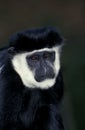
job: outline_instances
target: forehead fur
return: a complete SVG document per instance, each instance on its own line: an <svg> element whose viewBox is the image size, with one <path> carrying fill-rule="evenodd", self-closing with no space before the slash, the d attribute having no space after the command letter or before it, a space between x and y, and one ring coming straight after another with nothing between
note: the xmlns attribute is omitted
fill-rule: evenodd
<svg viewBox="0 0 85 130"><path fill-rule="evenodd" d="M37 28L29 30L28 30L21 32L18 33L14 35L10 38L10 46L14 47L15 51L29 51L45 48L45 47L52 48L53 46L60 45L61 45L63 41L63 39L60 35L56 28L51 27L47 27L45 28Z"/></svg>

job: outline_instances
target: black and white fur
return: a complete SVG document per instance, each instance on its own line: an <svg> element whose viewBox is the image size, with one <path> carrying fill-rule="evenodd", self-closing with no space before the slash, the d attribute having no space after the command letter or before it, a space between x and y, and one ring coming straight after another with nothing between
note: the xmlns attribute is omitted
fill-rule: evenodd
<svg viewBox="0 0 85 130"><path fill-rule="evenodd" d="M46 48L38 50L35 50L32 52L21 53L13 57L15 58L12 59L12 63L15 70L19 75L20 76L23 83L23 84L29 88L32 87L30 88L35 88L35 87L37 88L46 89L53 86L55 83L55 81L60 69L60 58L59 60L60 56L59 47L57 47L50 49ZM55 78L51 79L47 79L41 82L37 82L34 78L34 74L30 69L26 61L26 56L31 55L37 52L44 52L42 51L47 51L49 52L54 51L56 55L55 57L56 57L55 59L54 66L51 67L55 70L54 71L56 74Z"/></svg>
<svg viewBox="0 0 85 130"><path fill-rule="evenodd" d="M61 117L59 113L59 104L63 94L63 80L61 71L60 60L60 51L62 46L63 40L62 38L56 29L51 27L46 27L48 28L41 28L29 30L17 33L10 39L10 45L3 49L1 49L0 62L1 67L0 68L0 130L64 130ZM53 78L47 78L41 81L40 82L36 81L35 77L36 73L31 69L26 60L27 56L30 56L37 53L39 54L45 52L54 52L55 54L55 59L53 63L51 64L52 63L48 61L48 67L51 67L55 75Z"/></svg>

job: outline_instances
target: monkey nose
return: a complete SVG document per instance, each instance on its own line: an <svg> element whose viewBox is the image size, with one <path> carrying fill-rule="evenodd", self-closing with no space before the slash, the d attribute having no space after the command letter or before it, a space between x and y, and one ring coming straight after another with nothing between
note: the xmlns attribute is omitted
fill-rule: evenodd
<svg viewBox="0 0 85 130"><path fill-rule="evenodd" d="M35 78L37 82L41 82L46 79L46 73L43 69L43 72L42 70L37 74L36 73Z"/></svg>
<svg viewBox="0 0 85 130"><path fill-rule="evenodd" d="M45 80L45 76L38 76L40 77L35 77L36 81L39 82L43 82L41 81Z"/></svg>

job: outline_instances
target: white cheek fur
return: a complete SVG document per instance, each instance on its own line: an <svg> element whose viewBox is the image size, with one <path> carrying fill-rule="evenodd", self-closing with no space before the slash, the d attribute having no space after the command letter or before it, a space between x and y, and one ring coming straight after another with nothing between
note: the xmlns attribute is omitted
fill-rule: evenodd
<svg viewBox="0 0 85 130"><path fill-rule="evenodd" d="M53 86L55 83L56 78L58 74L60 67L60 57L59 50L59 46L57 47L55 47L51 49L47 48L42 49L33 51L34 52L23 53L15 55L13 59L12 58L12 63L15 71L17 72L21 79L24 85L29 88L37 88L46 89ZM47 79L41 82L37 82L34 78L34 74L33 73L30 69L26 61L26 56L34 53L37 52L46 51L44 50L49 51L55 51L56 57L55 55L54 70L56 75L54 79Z"/></svg>

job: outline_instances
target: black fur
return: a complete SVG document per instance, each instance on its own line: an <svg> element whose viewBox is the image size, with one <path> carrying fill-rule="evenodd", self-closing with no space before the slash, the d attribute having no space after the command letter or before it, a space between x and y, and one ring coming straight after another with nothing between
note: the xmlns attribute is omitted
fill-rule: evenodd
<svg viewBox="0 0 85 130"><path fill-rule="evenodd" d="M8 52L8 50L7 48L1 51L0 61L1 65L5 64L4 65L2 72L0 74L0 130L64 130L63 124L62 123L62 119L59 112L59 106L61 99L63 95L63 80L61 70L60 71L56 80L56 81L55 85L48 89L44 90L43 90L36 88L35 89L27 88L23 85L21 79L13 69L11 62L11 58ZM58 45L59 44L61 43L60 37L58 33L50 29L42 29L38 30L37 28L37 30L27 31L20 34L20 37L18 37L18 33L15 37L12 46L14 46L16 51L25 51L29 50L30 51L34 49L39 49L44 47L46 46L44 45L49 43L49 47L51 47L54 45L56 45L57 44L52 42L56 41ZM30 41L29 39L30 39L34 41L30 43ZM34 46L29 46L29 44L32 44ZM49 36L47 32L49 32L50 35ZM51 37L51 33L52 35L52 40ZM18 39L16 38L17 36L18 38ZM48 38L49 40L49 41L47 40ZM6 57L5 58L5 59L2 58ZM12 39L11 42L12 44ZM39 36L39 40L38 38ZM35 44L36 42L36 46Z"/></svg>
<svg viewBox="0 0 85 130"><path fill-rule="evenodd" d="M38 29L34 28L36 29L26 30L27 31L17 33L10 38L10 46L14 47L16 51L30 51L38 49L43 49L41 48L47 47L52 48L53 46L62 44L63 39L59 34L57 31L57 29L51 27L47 28L49 27L45 28L36 28Z"/></svg>

